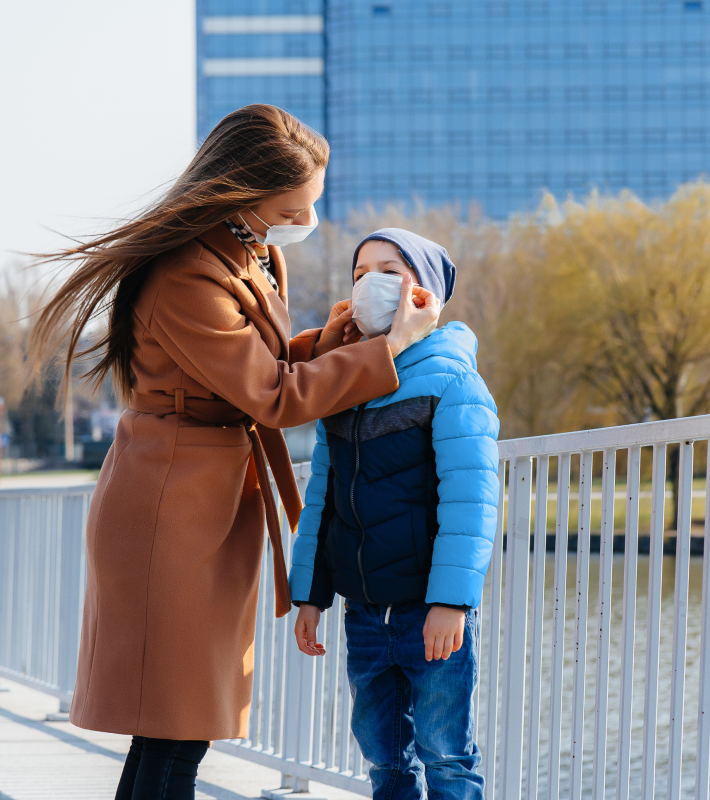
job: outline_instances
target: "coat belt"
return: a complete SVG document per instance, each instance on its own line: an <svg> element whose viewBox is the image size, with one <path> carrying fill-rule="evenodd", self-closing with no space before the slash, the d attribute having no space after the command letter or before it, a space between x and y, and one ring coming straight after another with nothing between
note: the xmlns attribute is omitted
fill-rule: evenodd
<svg viewBox="0 0 710 800"><path fill-rule="evenodd" d="M284 436L280 429L270 429L256 422L226 401L185 397L185 389L176 389L174 397L166 394L147 395L133 392L128 407L134 411L159 415L182 414L207 424L238 426L243 424L252 444L252 452L261 493L264 501L268 533L272 545L277 618L286 615L291 607L290 593L277 507L271 488L267 465L268 460L292 533L296 530L303 505L301 499Z"/></svg>

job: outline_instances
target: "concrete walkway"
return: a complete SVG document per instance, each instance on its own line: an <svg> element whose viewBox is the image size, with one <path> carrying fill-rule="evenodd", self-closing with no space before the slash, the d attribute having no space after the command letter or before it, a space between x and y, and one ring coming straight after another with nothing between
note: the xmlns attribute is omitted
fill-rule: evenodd
<svg viewBox="0 0 710 800"><path fill-rule="evenodd" d="M113 800L130 737L82 730L66 722L46 722L47 713L57 713L58 702L55 698L0 677L0 800ZM197 800L244 800L261 797L262 789L276 789L280 784L280 773L212 749L207 754L200 768ZM311 793L329 800L361 800L356 794L311 783Z"/></svg>

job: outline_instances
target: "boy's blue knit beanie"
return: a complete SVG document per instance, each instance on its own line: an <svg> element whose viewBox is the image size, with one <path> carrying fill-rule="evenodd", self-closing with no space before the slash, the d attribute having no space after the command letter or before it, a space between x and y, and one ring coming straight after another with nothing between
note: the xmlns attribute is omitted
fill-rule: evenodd
<svg viewBox="0 0 710 800"><path fill-rule="evenodd" d="M385 228L370 234L361 241L354 252L352 270L354 275L359 251L365 242L375 240L390 242L396 246L417 275L419 285L433 292L439 299L443 307L453 294L456 276L456 268L445 248L412 232L397 228Z"/></svg>

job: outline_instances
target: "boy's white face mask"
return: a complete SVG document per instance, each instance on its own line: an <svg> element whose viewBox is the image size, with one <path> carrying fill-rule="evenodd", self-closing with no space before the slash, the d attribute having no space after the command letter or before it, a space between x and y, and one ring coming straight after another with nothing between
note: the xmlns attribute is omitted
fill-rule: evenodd
<svg viewBox="0 0 710 800"><path fill-rule="evenodd" d="M352 297L353 319L364 336L371 338L390 331L394 316L399 306L403 280L402 276L388 275L375 272L368 272L358 279L354 286Z"/></svg>

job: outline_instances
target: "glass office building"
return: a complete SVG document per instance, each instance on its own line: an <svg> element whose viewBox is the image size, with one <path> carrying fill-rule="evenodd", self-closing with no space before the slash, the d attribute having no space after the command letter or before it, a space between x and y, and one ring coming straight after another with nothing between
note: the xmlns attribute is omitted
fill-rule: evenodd
<svg viewBox="0 0 710 800"><path fill-rule="evenodd" d="M198 135L202 138L223 115L244 104L258 101L279 104L327 135L333 149L327 184L327 214L337 220L366 202L411 201L416 196L429 205L479 203L487 214L498 218L535 205L544 186L559 196L628 187L646 199L667 195L679 184L706 172L710 163L710 0L449 0L379 0L198 0Z"/></svg>

